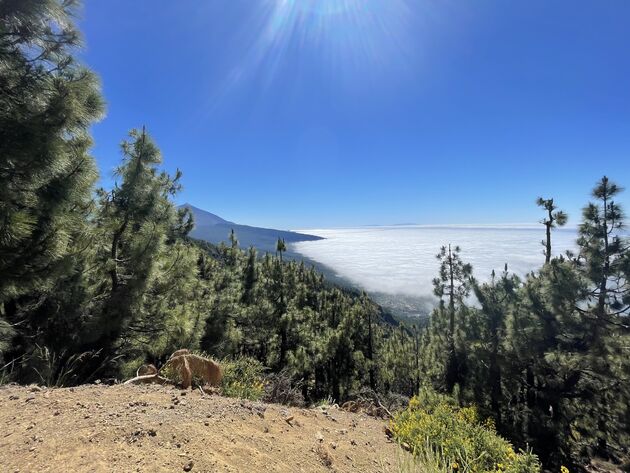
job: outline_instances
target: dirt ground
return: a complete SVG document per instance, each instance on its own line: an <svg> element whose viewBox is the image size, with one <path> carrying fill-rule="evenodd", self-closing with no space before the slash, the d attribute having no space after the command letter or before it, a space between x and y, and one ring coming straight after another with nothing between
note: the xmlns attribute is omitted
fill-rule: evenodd
<svg viewBox="0 0 630 473"><path fill-rule="evenodd" d="M8 385L0 388L0 471L5 472L221 472L395 472L400 453L398 446L390 442L383 430L385 422L364 415L349 413L335 408L300 409L213 396L196 391L184 391L171 387L152 385L83 386L75 388L52 389Z"/></svg>

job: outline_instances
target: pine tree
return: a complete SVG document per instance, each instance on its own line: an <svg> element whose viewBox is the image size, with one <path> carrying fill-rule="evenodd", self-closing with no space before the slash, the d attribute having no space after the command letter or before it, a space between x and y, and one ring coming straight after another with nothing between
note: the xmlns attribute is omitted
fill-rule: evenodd
<svg viewBox="0 0 630 473"><path fill-rule="evenodd" d="M90 204L92 186L96 178L95 163L89 152L92 143L87 129L103 115L103 105L96 76L76 61L74 56L81 42L73 21L77 8L77 1L43 0L39 1L3 1L0 5L0 310L10 319L16 314L18 297L31 291L44 289L69 268L68 256L78 249L72 246L84 229L84 216Z"/></svg>
<svg viewBox="0 0 630 473"><path fill-rule="evenodd" d="M440 262L439 277L433 280L434 294L440 298L440 307L439 311L444 312L444 297L449 301L446 310L449 322L447 336L448 346L446 347L448 355L447 363L445 369L445 383L447 391L451 392L456 383L462 380L461 376L462 362L456 351L456 317L457 307L461 305L470 292L472 271L471 265L464 263L460 256L460 247L452 249L450 243L448 247L444 246L436 257Z"/></svg>
<svg viewBox="0 0 630 473"><path fill-rule="evenodd" d="M579 261L586 277L590 280L593 286L590 297L596 301L592 311L597 320L597 327L610 324L630 329L626 319L630 312L630 289L628 259L629 244L619 233L624 227L624 213L622 207L613 200L623 189L604 176L591 193L598 203L590 203L583 209L583 221L579 228L578 244L580 248Z"/></svg>
<svg viewBox="0 0 630 473"><path fill-rule="evenodd" d="M377 387L375 351L374 346L374 341L375 309L370 302L366 293L363 291L361 299L364 311L367 317L367 351L366 355L369 365L369 385L371 389L375 391Z"/></svg>
<svg viewBox="0 0 630 473"><path fill-rule="evenodd" d="M279 238L277 241L276 247L276 251L279 257L281 263L283 260L283 253L286 252L287 248L284 239Z"/></svg>
<svg viewBox="0 0 630 473"><path fill-rule="evenodd" d="M99 190L100 206L96 222L104 243L99 255L100 265L107 275L107 283L102 285L103 294L100 298L101 316L92 320L91 335L97 339L93 342L111 352L121 333L127 328L135 313L140 311L143 297L150 287L160 252L174 226L178 226L177 214L170 198L180 190L180 172L174 177L158 170L161 159L160 152L144 129L130 131L130 139L122 142L123 164L117 168L116 175L120 180L111 191Z"/></svg>
<svg viewBox="0 0 630 473"><path fill-rule="evenodd" d="M468 329L467 338L475 349L474 362L477 367L474 374L474 379L468 384L474 384L471 388L475 395L475 400L482 405L486 395L490 398L489 407L495 415L497 426L502 427L502 407L504 395L502 391L505 356L502 342L505 338L506 320L512 305L518 300L517 290L520 285L520 280L515 276L508 273L507 264L504 270L498 278L493 270L490 282L484 284L474 283L474 289L475 295L481 307L477 312L479 316L479 327L475 330Z"/></svg>
<svg viewBox="0 0 630 473"><path fill-rule="evenodd" d="M540 196L536 202L538 206L542 208L547 212L547 216L540 222L545 225L546 231L546 240L542 242L542 243L545 248L544 255L545 253L545 263L550 263L552 251L551 232L553 228L564 226L568 220L567 214L562 211L557 210L557 207L554 203L554 199L544 199Z"/></svg>
<svg viewBox="0 0 630 473"><path fill-rule="evenodd" d="M243 279L243 295L242 299L245 304L249 305L255 302L255 293L258 280L257 259L257 254L256 250L253 246L249 248L247 255L247 261L245 265Z"/></svg>
<svg viewBox="0 0 630 473"><path fill-rule="evenodd" d="M615 390L627 392L627 383L620 381L629 375L630 364L619 361L628 359L628 352L625 344L630 340L630 273L629 254L630 246L620 233L624 226L624 213L622 207L613 200L623 189L604 176L593 189L592 196L598 201L589 203L583 210L583 221L579 228L578 244L581 250L577 261L582 274L588 282L587 307L578 308L584 317L584 322L590 329L588 334L589 352L588 357L594 380L590 387L596 394L590 407L595 423L594 431L597 438L597 453L604 456L610 451L614 433L619 430L619 419L628 413L627 403L623 408L619 404L619 397L613 394Z"/></svg>

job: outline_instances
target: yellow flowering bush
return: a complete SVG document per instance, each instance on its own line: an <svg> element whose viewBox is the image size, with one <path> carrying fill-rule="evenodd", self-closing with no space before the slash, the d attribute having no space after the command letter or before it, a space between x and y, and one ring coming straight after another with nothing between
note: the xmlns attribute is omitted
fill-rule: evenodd
<svg viewBox="0 0 630 473"><path fill-rule="evenodd" d="M443 396L425 392L411 399L408 409L400 413L392 420L390 428L399 442L408 444L414 452L429 448L435 452L440 459L442 466L458 473L466 472L477 473L537 473L541 468L536 456L528 452L516 453L512 445L497 434L492 420L482 420L476 408L472 407L458 408L452 399Z"/></svg>
<svg viewBox="0 0 630 473"><path fill-rule="evenodd" d="M265 389L263 374L264 370L263 366L258 360L247 357L238 357L231 359L224 359L221 363L223 370L222 391L223 395L230 397L234 397L251 400L259 400L263 397Z"/></svg>

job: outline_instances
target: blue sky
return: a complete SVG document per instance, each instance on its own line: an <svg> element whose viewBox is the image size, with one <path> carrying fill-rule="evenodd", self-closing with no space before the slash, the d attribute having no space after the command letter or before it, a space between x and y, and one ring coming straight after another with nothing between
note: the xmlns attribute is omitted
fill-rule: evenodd
<svg viewBox="0 0 630 473"><path fill-rule="evenodd" d="M534 0L523 1L387 0L87 0L80 23L87 45L82 58L101 76L108 109L107 118L94 127L95 148L104 186L112 183L112 170L120 160L119 144L130 128L146 125L162 150L167 170L182 169L184 189L177 201L188 202L240 223L288 228L305 228L400 223L490 223L535 222L540 215L533 202L538 195L555 197L576 224L593 182L604 174L630 187L630 1ZM629 211L630 190L622 199Z"/></svg>

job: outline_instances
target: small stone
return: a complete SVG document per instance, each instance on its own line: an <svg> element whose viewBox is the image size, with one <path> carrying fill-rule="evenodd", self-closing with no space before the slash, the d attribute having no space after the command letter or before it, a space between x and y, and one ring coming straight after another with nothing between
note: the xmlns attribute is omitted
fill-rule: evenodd
<svg viewBox="0 0 630 473"><path fill-rule="evenodd" d="M324 437L322 433L318 431L315 436L316 438L320 443L324 441Z"/></svg>
<svg viewBox="0 0 630 473"><path fill-rule="evenodd" d="M183 470L187 472L190 472L192 469L194 465L193 461L191 460L183 466Z"/></svg>

